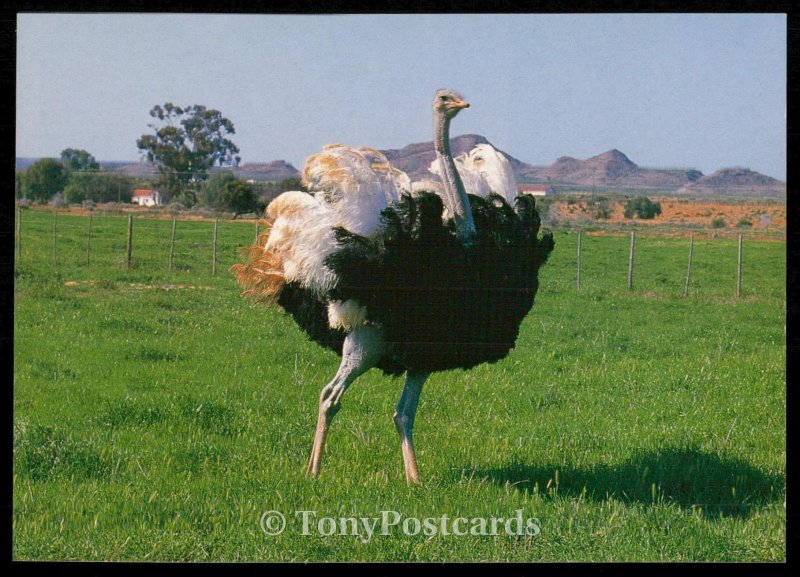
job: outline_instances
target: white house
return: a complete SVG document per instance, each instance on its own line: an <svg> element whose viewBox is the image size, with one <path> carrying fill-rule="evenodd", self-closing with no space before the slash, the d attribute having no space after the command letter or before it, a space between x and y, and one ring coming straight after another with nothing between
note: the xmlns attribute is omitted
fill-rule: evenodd
<svg viewBox="0 0 800 577"><path fill-rule="evenodd" d="M158 190L142 189L135 189L133 192L132 203L141 206L157 206L161 205L161 194Z"/></svg>
<svg viewBox="0 0 800 577"><path fill-rule="evenodd" d="M553 186L547 185L518 185L518 194L528 194L534 196L549 196L554 194Z"/></svg>

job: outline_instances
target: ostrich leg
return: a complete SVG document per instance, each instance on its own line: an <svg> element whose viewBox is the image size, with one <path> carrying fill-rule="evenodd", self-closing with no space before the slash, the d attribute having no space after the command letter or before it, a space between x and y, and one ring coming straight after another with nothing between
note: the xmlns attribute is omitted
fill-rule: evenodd
<svg viewBox="0 0 800 577"><path fill-rule="evenodd" d="M343 347L342 359L339 369L334 377L322 390L320 395L318 420L310 459L307 472L311 476L315 477L319 475L323 451L328 429L333 418L340 407L341 397L349 385L362 374L374 366L380 359L383 349L383 342L378 328L368 326L353 330L346 338Z"/></svg>
<svg viewBox="0 0 800 577"><path fill-rule="evenodd" d="M394 422L401 439L401 444L407 484L412 485L419 484L419 476L413 444L413 427L420 394L424 383L428 377L428 373L409 373L406 378L405 385L393 417Z"/></svg>

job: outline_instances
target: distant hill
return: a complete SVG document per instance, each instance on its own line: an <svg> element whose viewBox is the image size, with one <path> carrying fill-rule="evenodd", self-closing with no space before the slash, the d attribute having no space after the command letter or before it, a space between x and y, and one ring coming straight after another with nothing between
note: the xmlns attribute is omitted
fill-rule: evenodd
<svg viewBox="0 0 800 577"><path fill-rule="evenodd" d="M40 159L39 157L15 157L15 170L24 170L26 169ZM97 161L101 169L114 169L132 164L130 161ZM59 157L49 157L53 158L59 161Z"/></svg>
<svg viewBox="0 0 800 577"><path fill-rule="evenodd" d="M299 171L290 164L282 160L276 160L271 162L257 163L247 163L233 167L224 166L211 168L209 172L213 173L222 170L230 170L236 177L244 180L267 181L276 181L299 176ZM157 174L156 168L153 164L144 162L115 167L113 171L132 176L151 177Z"/></svg>
<svg viewBox="0 0 800 577"><path fill-rule="evenodd" d="M520 184L549 183L557 189L559 184L591 190L597 187L601 189L672 191L683 194L786 197L786 184L757 172L742 168L725 168L707 176L695 169L666 169L642 168L616 148L584 160L562 155L550 166L537 166L522 162L504 151ZM382 150L392 164L415 180L431 178L428 167L436 158L433 141L410 144L402 148ZM211 172L223 169L231 170L238 178L259 181L276 181L300 176L298 169L282 160L260 163L246 163L236 167L214 167ZM100 166L118 173L134 176L151 177L157 172L151 163L100 162ZM478 144L491 144L485 137L475 134L467 134L451 138L451 150L455 156L468 151ZM16 158L17 169L23 169L35 162L37 158Z"/></svg>
<svg viewBox="0 0 800 577"><path fill-rule="evenodd" d="M248 180L265 181L275 181L290 178L296 178L300 176L300 172L293 166L283 160L276 160L276 161L261 163L246 163L236 167L220 167L212 169L212 172L223 169L231 170L237 178Z"/></svg>
<svg viewBox="0 0 800 577"><path fill-rule="evenodd" d="M569 184L589 187L598 186L607 187L632 188L676 189L701 177L702 172L692 169L656 169L640 167L619 150L613 149L596 156L582 160L566 156L558 158L552 165L544 167L526 167L520 176L524 179L541 181L545 180L554 184Z"/></svg>
<svg viewBox="0 0 800 577"><path fill-rule="evenodd" d="M114 173L133 177L150 178L157 174L156 168L153 164L148 162L126 163L106 163L100 162L101 168L107 169Z"/></svg>
<svg viewBox="0 0 800 577"><path fill-rule="evenodd" d="M213 173L222 170L230 170L238 179L261 181L277 181L293 177L299 177L299 171L290 164L282 160L272 161L273 162L255 163L246 163L239 166L232 166L212 167L209 172ZM113 171L132 176L151 177L157 174L156 166L149 163L136 163L117 167Z"/></svg>
<svg viewBox="0 0 800 577"><path fill-rule="evenodd" d="M756 196L771 196L786 197L785 183L753 171L738 168L722 169L707 177L697 169L666 169L642 168L616 148L584 160L566 156L560 157L550 166L535 166L521 161L502 151L508 159L519 183L548 183L555 186L562 185L582 186L589 190L594 187L643 190L676 191L686 194ZM381 150L394 166L408 173L413 180L431 178L427 168L436 157L432 141L407 145L402 149ZM468 134L451 139L451 148L454 156L470 150L476 145L489 142L484 136Z"/></svg>
<svg viewBox="0 0 800 577"><path fill-rule="evenodd" d="M704 195L757 196L786 197L786 184L773 178L745 168L735 167L718 170L710 175L704 176L680 188L677 192L681 194Z"/></svg>
<svg viewBox="0 0 800 577"><path fill-rule="evenodd" d="M559 158L551 166L535 166L521 161L503 151L509 161L519 183L541 183L578 185L588 187L598 186L602 187L672 189L676 189L701 177L702 173L696 170L646 169L638 166L619 150L614 149L588 159L582 160L566 156ZM381 150L393 165L409 174L413 181L432 177L427 168L436 157L432 141L415 143L400 149ZM451 147L454 156L468 151L478 144L490 143L484 136L468 134L452 138Z"/></svg>
<svg viewBox="0 0 800 577"><path fill-rule="evenodd" d="M22 157L15 157L15 170L24 170L37 161L40 158Z"/></svg>

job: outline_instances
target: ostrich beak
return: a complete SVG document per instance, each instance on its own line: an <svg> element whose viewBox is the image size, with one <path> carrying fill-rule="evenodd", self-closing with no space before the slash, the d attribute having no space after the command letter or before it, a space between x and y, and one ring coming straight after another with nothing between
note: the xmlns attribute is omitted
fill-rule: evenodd
<svg viewBox="0 0 800 577"><path fill-rule="evenodd" d="M452 103L452 106L457 109L468 108L471 106L468 102L462 100L458 100L458 101Z"/></svg>

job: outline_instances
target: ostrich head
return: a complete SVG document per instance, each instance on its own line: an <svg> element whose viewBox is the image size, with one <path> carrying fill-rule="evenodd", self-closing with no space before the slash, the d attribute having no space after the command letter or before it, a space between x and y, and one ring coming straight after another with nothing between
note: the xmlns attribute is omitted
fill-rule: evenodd
<svg viewBox="0 0 800 577"><path fill-rule="evenodd" d="M441 89L436 92L432 105L436 115L441 115L448 119L454 118L461 109L471 106L456 92L451 90Z"/></svg>
<svg viewBox="0 0 800 577"><path fill-rule="evenodd" d="M470 106L457 92L450 90L438 90L435 94L432 105L434 114L434 147L443 172L442 177L445 203L455 221L456 235L464 245L470 245L475 234L475 227L467 194L451 153L449 141L449 127L451 119L462 109Z"/></svg>

